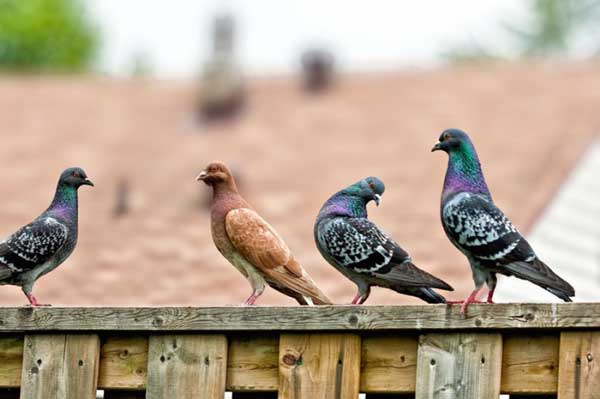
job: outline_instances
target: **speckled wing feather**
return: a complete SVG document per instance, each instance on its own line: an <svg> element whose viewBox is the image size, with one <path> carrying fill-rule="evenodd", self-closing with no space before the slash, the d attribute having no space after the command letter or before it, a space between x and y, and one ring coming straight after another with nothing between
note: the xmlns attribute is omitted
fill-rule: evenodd
<svg viewBox="0 0 600 399"><path fill-rule="evenodd" d="M484 267L488 267L505 274L512 275L531 281L543 287L561 291L568 296L574 296L574 288L554 273L549 267L539 260L530 245L521 235L504 214L488 198L478 195L467 193L461 193L450 199L443 208L442 217L444 228L452 242L463 252Z"/></svg>
<svg viewBox="0 0 600 399"><path fill-rule="evenodd" d="M394 241L390 239L375 225L365 218L346 218L338 217L330 220L321 226L318 233L318 240L327 250L328 254L340 265L360 273L367 273L389 269L390 263L394 256L398 262L410 261L409 255L398 246Z"/></svg>
<svg viewBox="0 0 600 399"><path fill-rule="evenodd" d="M326 248L330 256L340 265L357 273L386 280L388 285L397 284L416 287L433 287L451 290L450 286L433 276L421 270L411 263L411 257L397 243L390 238L373 223L365 218L351 218L339 217L330 220L322 226L318 234L318 239L321 245Z"/></svg>
<svg viewBox="0 0 600 399"><path fill-rule="evenodd" d="M465 193L461 193L450 199L443 207L442 218L444 228L451 241L462 251L479 262L482 266L496 267L516 261L529 261L535 259L535 254L529 245L500 209L493 204L490 199L480 195Z"/></svg>
<svg viewBox="0 0 600 399"><path fill-rule="evenodd" d="M42 217L23 227L0 244L0 263L6 266L14 273L24 272L30 270L36 266L42 264L51 258L67 240L68 229L65 225L50 217Z"/></svg>
<svg viewBox="0 0 600 399"><path fill-rule="evenodd" d="M226 233L232 244L239 253L270 280L275 284L292 289L297 292L310 298L316 303L332 303L329 299L323 294L302 267L294 258L286 244L273 228L253 210L243 208L229 211L225 218Z"/></svg>

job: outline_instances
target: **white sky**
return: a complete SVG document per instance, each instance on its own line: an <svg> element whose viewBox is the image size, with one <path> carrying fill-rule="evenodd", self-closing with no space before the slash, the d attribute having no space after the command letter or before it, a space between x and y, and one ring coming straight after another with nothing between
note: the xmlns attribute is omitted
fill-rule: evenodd
<svg viewBox="0 0 600 399"><path fill-rule="evenodd" d="M144 0L86 0L91 17L99 24L103 35L103 46L99 61L99 70L113 74L122 75L130 72L134 53L148 54L154 75L165 78L194 76L211 49L211 25L214 15L222 11L230 11L236 18L238 59L249 74L289 73L297 69L300 51L315 44L326 46L333 51L342 69L363 71L389 69L400 67L433 65L444 48L473 40L483 44L501 44L503 35L498 27L500 21L522 13L523 1L519 0L368 0Z"/></svg>

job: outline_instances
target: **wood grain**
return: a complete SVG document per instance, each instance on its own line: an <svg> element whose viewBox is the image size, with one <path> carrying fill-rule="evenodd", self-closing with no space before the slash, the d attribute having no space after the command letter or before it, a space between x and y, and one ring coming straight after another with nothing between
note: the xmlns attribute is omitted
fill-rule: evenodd
<svg viewBox="0 0 600 399"><path fill-rule="evenodd" d="M223 335L212 335L197 334L193 335L159 335L151 336L149 340L148 369L148 378L146 392L146 399L202 398L207 399L223 399L225 391L227 352L227 338Z"/></svg>
<svg viewBox="0 0 600 399"><path fill-rule="evenodd" d="M403 335L376 335L363 338L362 345L360 391L367 393L414 393L415 389L418 341L417 336Z"/></svg>
<svg viewBox="0 0 600 399"><path fill-rule="evenodd" d="M503 350L501 392L505 394L519 394L537 394L556 393L558 382L559 346L559 335L541 335L537 334L519 335L512 334L504 337Z"/></svg>
<svg viewBox="0 0 600 399"><path fill-rule="evenodd" d="M64 361L63 365L66 391L66 399L96 399L99 364L100 342L98 335L88 334L85 335L67 335L66 339Z"/></svg>
<svg viewBox="0 0 600 399"><path fill-rule="evenodd" d="M62 334L48 335L29 335L25 337L23 359L21 399L95 399L99 353L99 338L95 335L66 335Z"/></svg>
<svg viewBox="0 0 600 399"><path fill-rule="evenodd" d="M244 336L236 334L230 338L227 367L227 389L231 391L276 391L278 386L278 363L279 337L275 335L256 335ZM139 335L127 336L118 336L110 335L102 339L98 385L98 389L133 390L142 390L146 388L148 355L148 337ZM0 387L19 387L21 378L23 343L23 337L2 337L0 341Z"/></svg>
<svg viewBox="0 0 600 399"><path fill-rule="evenodd" d="M338 399L356 399L359 395L361 342L360 337L354 334L282 334L280 338L279 355L279 399L333 398Z"/></svg>
<svg viewBox="0 0 600 399"><path fill-rule="evenodd" d="M488 304L470 306L468 316L463 318L459 312L459 306L441 305L381 306L258 307L167 308L0 308L0 332L9 333L40 331L44 332L61 331L163 331L167 332L184 331L213 331L217 332L236 331L369 331L379 330L390 331L452 330L521 329L555 329L600 328L600 303L567 303L563 304Z"/></svg>
<svg viewBox="0 0 600 399"><path fill-rule="evenodd" d="M64 371L63 364L66 342L66 335L62 334L55 335L29 335L25 337L23 359L21 399L33 399L52 398L61 399L66 396L65 387L62 381L64 381Z"/></svg>
<svg viewBox="0 0 600 399"><path fill-rule="evenodd" d="M506 393L540 394L557 392L559 334L534 334L526 332L506 334L504 341L501 392ZM361 363L361 392L414 392L416 375L416 337L403 334L377 333L363 337ZM276 391L278 387L278 336L271 336L233 334L229 339L227 374L227 389L234 391ZM98 389L144 390L146 385L148 349L148 338L143 336L118 336L110 335L102 339ZM0 381L5 388L18 388L20 384L23 344L22 337L1 337L0 343Z"/></svg>
<svg viewBox="0 0 600 399"><path fill-rule="evenodd" d="M0 339L0 388L5 388L18 387L20 384L23 354L23 336L2 336Z"/></svg>
<svg viewBox="0 0 600 399"><path fill-rule="evenodd" d="M227 390L232 391L277 391L278 385L278 370L279 336L245 336L237 335L229 338L228 358L227 369Z"/></svg>
<svg viewBox="0 0 600 399"><path fill-rule="evenodd" d="M101 389L109 388L114 389L145 389L147 377L148 349L148 337L140 336L108 336L103 341L100 357L100 365L98 387Z"/></svg>
<svg viewBox="0 0 600 399"><path fill-rule="evenodd" d="M558 382L558 399L600 399L600 332L588 332L569 332L561 333L560 342L560 354Z"/></svg>
<svg viewBox="0 0 600 399"><path fill-rule="evenodd" d="M454 334L426 334L421 336L419 340L416 393L416 399L443 399L447 398L460 399L498 399L500 392L500 385L502 358L502 338L500 334L452 333Z"/></svg>

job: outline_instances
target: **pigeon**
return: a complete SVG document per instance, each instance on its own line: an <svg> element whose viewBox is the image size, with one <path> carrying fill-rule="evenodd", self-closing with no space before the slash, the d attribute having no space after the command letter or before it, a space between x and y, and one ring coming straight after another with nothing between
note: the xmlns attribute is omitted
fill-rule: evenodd
<svg viewBox="0 0 600 399"><path fill-rule="evenodd" d="M363 304L370 294L371 286L379 286L391 289L399 293L418 297L429 303L445 303L445 299L431 288L436 288L453 291L452 287L443 281L420 269L413 264L409 255L399 245L367 218L366 206L372 199L378 206L385 188L383 183L377 177L367 177L338 192L326 201L319 213L314 226L314 237L318 250L328 262L357 285L358 292L351 304Z"/></svg>
<svg viewBox="0 0 600 399"><path fill-rule="evenodd" d="M431 151L441 150L448 153L449 159L441 199L441 220L445 233L454 246L466 256L472 269L475 289L462 303L461 312L464 315L469 304L477 302L477 296L485 282L489 289L487 303L493 303L493 296L497 281L496 273L528 280L567 302L571 302L575 292L572 286L553 272L546 264L539 259L529 244L512 223L494 203L483 175L481 165L474 146L466 133L457 129L447 129L441 135Z"/></svg>
<svg viewBox="0 0 600 399"><path fill-rule="evenodd" d="M60 176L54 197L49 207L37 218L29 224L24 226L0 243L0 285L13 285L20 286L28 299L31 306L50 306L39 304L32 292L34 283L42 276L53 270L65 261L71 254L76 246L78 234L78 188L83 185L94 186L81 168L75 167L66 169Z"/></svg>
<svg viewBox="0 0 600 399"><path fill-rule="evenodd" d="M212 162L195 178L212 187L213 193L211 204L211 228L214 244L222 255L247 278L252 288L252 294L245 300L244 305L254 305L257 299L263 292L267 284L276 290L295 299L302 305L324 305L333 303L321 291L301 265L294 257L288 247L279 235L242 197L238 191L230 169L224 163Z"/></svg>

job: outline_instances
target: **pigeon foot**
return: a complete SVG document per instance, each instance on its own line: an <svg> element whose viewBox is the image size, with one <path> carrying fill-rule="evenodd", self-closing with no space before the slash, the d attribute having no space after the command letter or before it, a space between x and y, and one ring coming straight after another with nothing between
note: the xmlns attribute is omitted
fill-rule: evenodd
<svg viewBox="0 0 600 399"><path fill-rule="evenodd" d="M253 292L246 300L242 305L243 306L253 306L260 295L255 292Z"/></svg>
<svg viewBox="0 0 600 399"><path fill-rule="evenodd" d="M29 306L32 307L49 307L52 305L50 304L44 304L38 303L37 299L36 298L33 294L26 294L27 297L30 303Z"/></svg>

